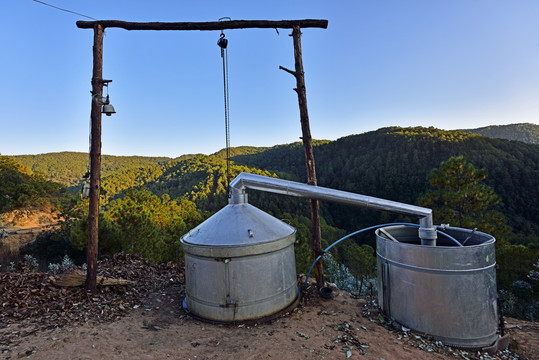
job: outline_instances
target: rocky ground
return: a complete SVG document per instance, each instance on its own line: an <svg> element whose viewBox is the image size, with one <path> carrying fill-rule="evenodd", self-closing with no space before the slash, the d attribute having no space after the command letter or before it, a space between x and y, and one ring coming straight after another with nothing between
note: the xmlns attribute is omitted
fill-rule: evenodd
<svg viewBox="0 0 539 360"><path fill-rule="evenodd" d="M88 296L82 287L64 287L55 285L59 277L43 273L24 273L0 272L0 359L32 358L37 359L262 359L376 359L539 359L539 327L535 324L507 318L508 331L511 337L509 350L492 355L451 348L422 335L409 332L388 323L377 311L374 300L360 297L335 289L333 299L326 300L319 297L313 285L306 290L297 307L272 319L258 322L230 324L212 324L193 318L182 309L181 302L185 294L183 268L176 264L152 264L134 255L117 254L114 258L101 260L98 267L101 276L133 280L131 285L99 286L98 294Z"/></svg>

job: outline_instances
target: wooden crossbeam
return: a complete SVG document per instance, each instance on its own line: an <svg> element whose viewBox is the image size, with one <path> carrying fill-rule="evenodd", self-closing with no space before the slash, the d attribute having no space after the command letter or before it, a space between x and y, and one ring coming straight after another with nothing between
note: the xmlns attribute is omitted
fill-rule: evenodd
<svg viewBox="0 0 539 360"><path fill-rule="evenodd" d="M76 22L77 27L85 29L93 29L97 23L103 28L121 28L127 30L219 30L232 29L255 28L292 28L296 26L303 28L322 28L326 29L328 25L328 20L318 19L305 19L301 20L279 20L275 21L269 20L235 20L225 21L203 22L131 22L116 20L80 21Z"/></svg>

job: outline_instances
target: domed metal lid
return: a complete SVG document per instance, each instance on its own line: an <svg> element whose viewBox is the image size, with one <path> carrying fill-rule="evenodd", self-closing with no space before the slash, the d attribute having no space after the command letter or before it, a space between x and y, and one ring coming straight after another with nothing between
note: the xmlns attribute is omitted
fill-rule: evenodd
<svg viewBox="0 0 539 360"><path fill-rule="evenodd" d="M240 204L229 204L202 223L183 236L181 239L182 244L203 246L224 247L234 247L249 246L266 243L286 238L295 233L295 228L255 207L247 203Z"/></svg>

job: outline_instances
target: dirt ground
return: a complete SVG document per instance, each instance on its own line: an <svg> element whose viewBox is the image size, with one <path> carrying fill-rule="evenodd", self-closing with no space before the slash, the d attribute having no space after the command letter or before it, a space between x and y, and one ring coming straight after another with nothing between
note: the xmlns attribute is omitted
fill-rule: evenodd
<svg viewBox="0 0 539 360"><path fill-rule="evenodd" d="M509 319L508 326L513 326L518 323L524 326L510 328L511 346L520 356L508 351L499 353L494 357L483 354L450 348L420 336L386 328L380 321L378 314L365 298L357 298L348 293L336 289L334 299L326 300L313 295L305 297L297 308L270 321L257 323L226 325L212 324L195 319L186 313L180 306L184 292L182 285L177 284L163 290L149 294L125 316L116 321L104 323L90 321L85 323L38 331L16 339L8 345L1 345L1 359L31 358L36 359L240 359L392 359L414 360L435 359L539 359L539 329L533 324ZM12 324L2 331L13 332L24 330L16 324Z"/></svg>
<svg viewBox="0 0 539 360"><path fill-rule="evenodd" d="M0 268L0 359L192 359L280 359L361 359L388 360L392 359L413 360L442 359L539 359L539 324L506 318L507 326L511 337L509 350L492 355L451 348L422 336L389 326L379 314L373 300L335 289L333 299L321 299L313 285L303 296L297 307L270 320L236 324L213 324L196 319L184 311L181 304L185 295L183 267L173 264L152 264L134 255L120 254L111 259L100 260L101 275L132 280L135 285L121 286L101 286L96 297L87 298L82 288L60 288L54 285L55 278L47 273L2 273Z"/></svg>

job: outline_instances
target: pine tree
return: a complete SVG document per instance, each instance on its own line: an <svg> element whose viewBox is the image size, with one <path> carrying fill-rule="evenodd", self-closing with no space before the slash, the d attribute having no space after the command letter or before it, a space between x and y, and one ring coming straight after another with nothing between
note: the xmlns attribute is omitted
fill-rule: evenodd
<svg viewBox="0 0 539 360"><path fill-rule="evenodd" d="M498 238L498 240L509 232L503 214L492 208L500 202L500 197L494 192L493 188L481 183L487 176L487 169L478 169L472 164L467 162L464 156L454 156L440 164L440 168L432 170L428 176L429 184L435 188L420 195L419 204L433 209L434 220L438 223L447 223L454 226L471 229L476 228L480 231L488 233Z"/></svg>

